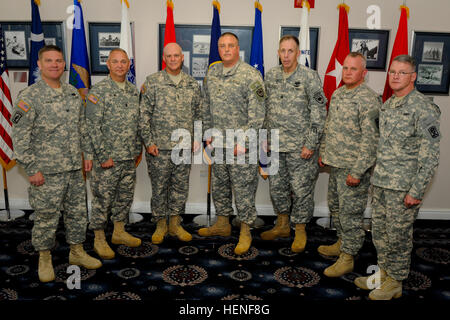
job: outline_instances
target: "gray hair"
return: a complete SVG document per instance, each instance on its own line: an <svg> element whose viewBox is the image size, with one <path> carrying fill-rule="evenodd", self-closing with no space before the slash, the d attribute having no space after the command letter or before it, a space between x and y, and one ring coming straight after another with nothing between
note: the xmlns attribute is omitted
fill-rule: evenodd
<svg viewBox="0 0 450 320"><path fill-rule="evenodd" d="M405 63L410 65L415 72L416 68L416 61L412 56L404 54L405 55L400 55L396 56L393 60L394 61Z"/></svg>

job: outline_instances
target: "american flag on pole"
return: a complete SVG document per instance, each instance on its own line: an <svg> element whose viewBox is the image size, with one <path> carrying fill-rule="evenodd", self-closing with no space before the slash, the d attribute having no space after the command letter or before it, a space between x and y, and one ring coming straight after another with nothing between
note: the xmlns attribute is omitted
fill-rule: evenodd
<svg viewBox="0 0 450 320"><path fill-rule="evenodd" d="M12 128L11 118L12 108L12 102L9 84L9 76L6 64L6 54L4 38L1 23L0 26L0 112L1 110L0 119L0 160L1 164L7 171L15 165L15 160L13 160L13 148L11 136Z"/></svg>

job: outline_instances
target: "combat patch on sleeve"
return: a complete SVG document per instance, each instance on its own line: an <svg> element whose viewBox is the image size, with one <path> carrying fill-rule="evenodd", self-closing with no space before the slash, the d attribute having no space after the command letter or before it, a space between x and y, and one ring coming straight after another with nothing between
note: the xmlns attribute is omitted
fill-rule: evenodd
<svg viewBox="0 0 450 320"><path fill-rule="evenodd" d="M29 104L28 104L22 100L20 100L17 105L19 108L26 112L28 112L30 108Z"/></svg>
<svg viewBox="0 0 450 320"><path fill-rule="evenodd" d="M319 90L314 93L313 98L317 103L321 104L325 104L325 98L323 92Z"/></svg>
<svg viewBox="0 0 450 320"><path fill-rule="evenodd" d="M89 94L88 99L88 100L94 104L97 104L99 100L98 99L95 95L91 94Z"/></svg>
<svg viewBox="0 0 450 320"><path fill-rule="evenodd" d="M14 124L18 124L20 120L23 116L23 113L19 111L17 111L12 115L11 120Z"/></svg>

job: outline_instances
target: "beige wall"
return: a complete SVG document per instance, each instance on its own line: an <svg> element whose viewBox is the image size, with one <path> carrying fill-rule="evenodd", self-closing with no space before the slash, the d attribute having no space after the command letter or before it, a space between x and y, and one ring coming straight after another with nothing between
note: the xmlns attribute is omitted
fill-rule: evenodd
<svg viewBox="0 0 450 320"><path fill-rule="evenodd" d="M130 18L135 24L135 53L137 77L137 84L139 88L147 75L158 70L158 24L165 22L166 15L165 0L128 0L131 4ZM434 100L442 108L441 126L442 137L441 146L441 164L425 199L421 214L421 218L441 218L450 219L450 175L449 168L450 158L449 133L450 114L448 107L450 103L450 96L436 96ZM277 64L276 52L280 26L297 26L300 22L300 10L293 8L293 0L260 0L264 8L262 16L265 68L269 69ZM322 80L337 38L338 14L337 5L343 1L336 0L318 0L310 15L310 27L320 27L318 61L318 71ZM450 4L449 0L407 0L411 15L408 24L410 47L412 30L450 32L450 22L448 15ZM346 4L350 5L349 28L366 28L366 21L368 17L366 10L369 5L378 5L381 9L381 29L390 29L389 55L393 44L399 20L401 0L346 0ZM211 0L175 0L174 19L176 24L199 24L210 25L212 18ZM254 22L254 0L221 0L221 26L233 25L252 26ZM82 3L87 34L87 22L120 22L121 8L119 0L84 0ZM187 211L192 212L206 208L206 192L207 166L195 165L191 173L191 185ZM7 173L11 208L28 208L27 195L27 179L23 170L17 166ZM29 0L2 1L0 5L0 21L31 20ZM42 21L65 21L69 15L65 10L74 2L69 0L41 0L40 12ZM146 172L145 160L138 168L138 178L135 197L134 210L149 212L150 182ZM316 216L327 215L326 197L328 173L322 172L316 187ZM272 214L272 210L268 190L268 182L260 179L257 197L258 211L262 214ZM373 89L381 94L383 90L386 73L379 71L370 71L367 77L367 82ZM21 83L11 83L13 100L25 85ZM70 58L71 31L66 29L66 52ZM93 77L93 83L98 82L102 77ZM0 202L5 202L2 196Z"/></svg>

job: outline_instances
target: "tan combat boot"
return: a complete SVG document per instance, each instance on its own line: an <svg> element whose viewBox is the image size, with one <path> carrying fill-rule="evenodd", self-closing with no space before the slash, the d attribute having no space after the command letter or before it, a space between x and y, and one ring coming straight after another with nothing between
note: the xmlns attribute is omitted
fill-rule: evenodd
<svg viewBox="0 0 450 320"><path fill-rule="evenodd" d="M101 267L102 263L97 259L92 257L86 253L83 247L83 244L72 244L70 246L69 263L72 265L76 265L85 267L87 269L97 269Z"/></svg>
<svg viewBox="0 0 450 320"><path fill-rule="evenodd" d="M354 284L358 287L364 290L371 290L375 288L377 279L379 279L379 285L380 285L385 281L387 277L387 273L384 270L380 269L377 272L370 276L362 277L358 277L354 280Z"/></svg>
<svg viewBox="0 0 450 320"><path fill-rule="evenodd" d="M152 243L155 244L159 244L163 242L164 238L168 232L168 226L167 228L166 218L163 218L159 220L158 219L155 231L152 236Z"/></svg>
<svg viewBox="0 0 450 320"><path fill-rule="evenodd" d="M321 254L327 256L339 256L341 252L340 250L341 244L341 239L339 238L334 244L326 246L327 245L322 245L318 247L317 251Z"/></svg>
<svg viewBox="0 0 450 320"><path fill-rule="evenodd" d="M114 251L111 249L106 240L104 230L102 229L98 229L100 230L94 230L95 237L94 240L94 251L103 259L112 259L116 256L115 255Z"/></svg>
<svg viewBox="0 0 450 320"><path fill-rule="evenodd" d="M42 250L44 251L39 251L39 257L38 272L39 280L42 282L49 282L54 280L55 279L55 275L52 263L52 259L50 250Z"/></svg>
<svg viewBox="0 0 450 320"><path fill-rule="evenodd" d="M261 233L260 236L263 240L273 240L279 238L288 238L290 235L290 226L289 215L287 214L278 214L277 220L275 226L271 229L267 231Z"/></svg>
<svg viewBox="0 0 450 320"><path fill-rule="evenodd" d="M230 236L231 234L231 225L229 222L229 217L227 216L221 216L219 215L215 224L210 227L206 228L202 228L198 230L198 234L201 236Z"/></svg>
<svg viewBox="0 0 450 320"><path fill-rule="evenodd" d="M111 241L114 244L122 244L129 247L137 247L141 245L141 239L135 237L125 231L125 223L122 221L118 221L114 222L114 228Z"/></svg>
<svg viewBox="0 0 450 320"><path fill-rule="evenodd" d="M380 287L371 291L369 294L369 299L374 300L390 300L393 298L400 298L402 295L402 283L401 281L397 281L389 276L387 276L386 280L382 283Z"/></svg>
<svg viewBox="0 0 450 320"><path fill-rule="evenodd" d="M241 255L246 253L249 249L251 245L252 239L252 238L249 225L241 221L241 225L239 241L237 245L234 250L235 254L237 255Z"/></svg>
<svg viewBox="0 0 450 320"><path fill-rule="evenodd" d="M169 234L172 236L177 236L179 240L187 242L192 240L192 235L185 230L180 224L181 219L182 218L178 215L174 216L170 216L169 221Z"/></svg>
<svg viewBox="0 0 450 320"><path fill-rule="evenodd" d="M304 251L306 245L307 237L305 229L306 224L296 224L295 227L295 237L293 242L291 246L291 251L294 252L299 253Z"/></svg>
<svg viewBox="0 0 450 320"><path fill-rule="evenodd" d="M348 254L344 252L343 251L340 255L338 260L332 265L324 270L324 275L328 277L339 277L343 275L353 271L354 265L354 261L353 256Z"/></svg>

